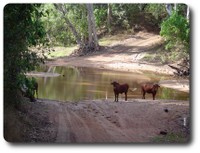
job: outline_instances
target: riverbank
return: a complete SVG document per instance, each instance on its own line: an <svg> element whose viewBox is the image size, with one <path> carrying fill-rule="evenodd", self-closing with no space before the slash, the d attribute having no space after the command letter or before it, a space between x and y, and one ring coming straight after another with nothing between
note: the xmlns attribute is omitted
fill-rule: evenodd
<svg viewBox="0 0 200 153"><path fill-rule="evenodd" d="M11 110L12 114L5 116L5 130L4 135L7 141L16 142L29 142L34 143L38 142L53 143L150 143L154 142L161 143L184 143L189 141L190 137L190 116L189 103L188 101L166 100L154 100L130 99L126 102L120 99L119 102L113 102L113 99L103 100L91 100L75 102L62 102L42 99L38 99L38 101L34 103L27 102L20 105L16 111Z"/></svg>
<svg viewBox="0 0 200 153"><path fill-rule="evenodd" d="M147 53L150 54L158 54L158 52L157 51L163 42L163 40L161 36L155 34L142 32L140 32L134 35L131 35L127 38L123 40L117 41L108 46L104 47L98 51L87 55L81 56L68 56L60 58L56 58L46 62L46 65L51 66L64 66L69 65L81 67L87 67L105 69L121 71L133 72L146 71L151 71L155 73L160 73L165 74L172 75L174 70L170 68L167 64L163 64L159 62L146 62L143 58Z"/></svg>
<svg viewBox="0 0 200 153"><path fill-rule="evenodd" d="M105 69L125 72L140 73L142 74L146 71L156 74L164 74L173 76L175 71L175 70L171 68L166 64L161 63L155 59L154 62L148 62L143 59L148 54L155 55L159 54L159 50L163 40L161 36L151 33L139 32L138 34L132 35L127 38L123 40L117 41L110 45L105 47L99 51L94 53L83 56L68 56L60 58L56 58L45 62L48 67L55 66L69 66L84 67L100 69ZM162 86L171 88L176 89L182 91L189 92L190 87L189 86L189 78L183 79L177 78L172 79L174 80L165 80L168 82L160 82Z"/></svg>

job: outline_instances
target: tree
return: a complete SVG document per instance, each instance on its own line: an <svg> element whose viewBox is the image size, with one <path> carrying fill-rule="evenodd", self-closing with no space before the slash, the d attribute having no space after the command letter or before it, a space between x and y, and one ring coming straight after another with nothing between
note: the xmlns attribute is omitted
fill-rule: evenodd
<svg viewBox="0 0 200 153"><path fill-rule="evenodd" d="M175 3L174 4L174 10L177 11L177 5L179 4Z"/></svg>
<svg viewBox="0 0 200 153"><path fill-rule="evenodd" d="M172 13L172 8L171 4L166 4L166 8L167 12L169 15L170 17Z"/></svg>
<svg viewBox="0 0 200 153"><path fill-rule="evenodd" d="M178 14L178 12L173 12L171 16L161 24L161 29L160 33L165 39L167 44L166 45L166 49L170 49L174 48L178 46L183 46L183 51L187 53L189 53L190 41L190 28L189 24L187 20L184 16Z"/></svg>
<svg viewBox="0 0 200 153"><path fill-rule="evenodd" d="M187 8L187 12L186 17L189 22L190 19L190 10L188 5Z"/></svg>
<svg viewBox="0 0 200 153"><path fill-rule="evenodd" d="M86 4L85 7L87 10L87 15L88 16L83 15L85 14L84 9L81 4L77 5L71 4L73 5L68 5L68 9L69 7L72 11L73 9L73 7L79 8L82 12L81 17L80 15L75 17L76 19L73 18L73 14L75 13L69 15L70 9L68 12L67 5L65 4L54 4L55 8L59 11L64 19L66 24L70 29L76 39L77 44L79 45L79 49L77 51L78 54L86 54L91 51L98 50L99 48L98 40L96 31L96 27L94 15L93 10L93 5L91 4ZM86 27L84 23L82 26L80 21L78 25L75 25L71 22L75 22L75 20L82 18L86 19L87 16L87 31L86 33ZM71 16L71 20L69 19ZM78 28L79 30L79 31L77 30ZM81 29L83 30L80 30Z"/></svg>
<svg viewBox="0 0 200 153"><path fill-rule="evenodd" d="M25 78L26 78L25 73L28 71L34 70L37 65L42 62L44 58L42 56L43 52L40 56L35 52L30 51L30 47L38 45L40 48L42 44L47 44L45 37L45 31L39 19L42 14L40 13L38 9L41 6L37 4L7 4L4 9L4 102L5 106L12 103L16 103L17 100L20 101L19 96L19 91L22 84Z"/></svg>
<svg viewBox="0 0 200 153"><path fill-rule="evenodd" d="M111 33L111 29L112 15L112 7L110 3L108 3L107 16L107 28L109 33Z"/></svg>
<svg viewBox="0 0 200 153"><path fill-rule="evenodd" d="M91 50L99 50L98 37L97 39L96 27L94 18L93 9L93 4L86 4L88 13L88 35L89 33L88 48Z"/></svg>
<svg viewBox="0 0 200 153"><path fill-rule="evenodd" d="M67 9L64 4L54 4L55 8L59 11L61 11L59 12L63 15L62 16L64 19L66 23L70 28L71 32L72 32L76 39L76 41L80 48L83 48L83 43L80 36L77 31L76 29L70 21L67 16Z"/></svg>

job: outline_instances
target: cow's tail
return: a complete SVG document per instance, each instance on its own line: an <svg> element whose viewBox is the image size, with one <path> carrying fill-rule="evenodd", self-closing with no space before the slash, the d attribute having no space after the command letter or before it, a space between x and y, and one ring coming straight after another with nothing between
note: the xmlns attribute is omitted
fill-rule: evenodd
<svg viewBox="0 0 200 153"><path fill-rule="evenodd" d="M129 88L130 91L133 92L137 90L137 88Z"/></svg>

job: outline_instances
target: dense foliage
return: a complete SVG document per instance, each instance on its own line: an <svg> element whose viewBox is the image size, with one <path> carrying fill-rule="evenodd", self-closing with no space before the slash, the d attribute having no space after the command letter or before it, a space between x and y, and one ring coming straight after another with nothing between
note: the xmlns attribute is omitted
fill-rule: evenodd
<svg viewBox="0 0 200 153"><path fill-rule="evenodd" d="M166 18L167 15L164 4L94 4L94 13L97 31L100 36L102 32L109 32L113 33L119 29L124 30L134 29L134 27L141 27L150 31L155 31L155 29L159 30L161 21ZM48 38L54 45L69 46L76 44L76 40L74 36L69 27L60 13L56 9L53 4L43 4L40 10L45 14L41 19L44 24L47 34ZM87 13L86 4L64 4L67 11L67 16L70 21L76 30L80 35L81 39L84 41L88 38L88 34Z"/></svg>
<svg viewBox="0 0 200 153"><path fill-rule="evenodd" d="M150 32L154 32L159 33L166 39L166 49L181 50L185 53L189 53L189 34L190 36L189 27L189 23L186 18L187 6L183 4L170 4L172 11L176 12L169 16L166 8L166 4L94 4L94 13L96 25L96 28L99 38L107 33L112 34L121 30L129 32L136 32L142 30L146 30ZM75 37L63 18L59 12L55 8L52 4L46 4L42 6L42 10L46 15L41 18L43 22L48 35L48 39L55 45L68 46L75 45L77 41ZM64 4L67 11L67 16L79 35L80 38L83 43L87 43L88 37L87 9L85 4Z"/></svg>
<svg viewBox="0 0 200 153"><path fill-rule="evenodd" d="M102 32L109 32L113 33L119 29L124 30L132 30L133 32L138 29L141 30L145 29L151 32L155 32L159 33L160 28L163 21L165 21L168 17L167 10L166 12L165 4L94 4L94 13L96 25L97 33L101 36ZM45 4L40 8L44 15L41 19L44 24L47 34L48 38L54 45L69 46L76 44L76 39L60 13L55 8L53 4ZM67 16L70 21L83 41L87 40L88 34L87 13L86 4L64 4L67 11ZM187 6L183 4L178 4L177 7L178 7L177 11L180 15L185 16L186 12Z"/></svg>
<svg viewBox="0 0 200 153"><path fill-rule="evenodd" d="M43 44L46 44L45 35L45 31L41 22L40 18L42 14L38 10L39 5L21 4L7 4L4 9L4 98L5 104L8 104L14 102L18 99L18 92L25 78L25 73L28 71L34 70L35 66L37 66L43 59L42 55L38 56L37 52L31 52L29 49L30 47Z"/></svg>
<svg viewBox="0 0 200 153"><path fill-rule="evenodd" d="M189 51L190 29L189 23L188 21L184 16L180 15L176 12L173 12L171 16L166 20L162 23L161 28L160 34L164 37L167 43L166 45L166 49L173 49L177 47L178 46L182 46L183 50L183 51L188 53Z"/></svg>

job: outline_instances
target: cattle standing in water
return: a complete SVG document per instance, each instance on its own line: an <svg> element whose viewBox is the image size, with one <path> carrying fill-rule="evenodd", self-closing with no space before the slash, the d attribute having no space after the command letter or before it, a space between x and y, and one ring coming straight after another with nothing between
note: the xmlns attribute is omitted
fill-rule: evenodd
<svg viewBox="0 0 200 153"><path fill-rule="evenodd" d="M119 94L120 92L120 94L125 93L125 101L127 101L127 94L129 87L129 85L127 84L123 84L121 85L115 81L111 83L113 85L113 89L115 96L115 101L118 102L118 98Z"/></svg>
<svg viewBox="0 0 200 153"><path fill-rule="evenodd" d="M159 87L161 87L157 84L143 84L141 87L141 91L143 95L142 99L146 99L145 98L146 91L148 93L152 93L153 99L154 100L155 100L155 96Z"/></svg>

